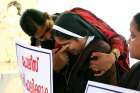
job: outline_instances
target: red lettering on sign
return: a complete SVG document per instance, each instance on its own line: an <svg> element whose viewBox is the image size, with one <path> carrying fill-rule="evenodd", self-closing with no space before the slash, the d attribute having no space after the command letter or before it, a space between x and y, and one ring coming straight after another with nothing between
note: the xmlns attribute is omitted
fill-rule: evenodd
<svg viewBox="0 0 140 93"><path fill-rule="evenodd" d="M22 63L24 67L32 71L37 72L38 72L38 65L39 57L35 57L37 58L35 59L34 60L31 54L29 57L22 56Z"/></svg>
<svg viewBox="0 0 140 93"><path fill-rule="evenodd" d="M42 85L36 84L33 78L32 78L31 82L30 80L25 80L24 83L26 90L30 93L48 93L48 88Z"/></svg>

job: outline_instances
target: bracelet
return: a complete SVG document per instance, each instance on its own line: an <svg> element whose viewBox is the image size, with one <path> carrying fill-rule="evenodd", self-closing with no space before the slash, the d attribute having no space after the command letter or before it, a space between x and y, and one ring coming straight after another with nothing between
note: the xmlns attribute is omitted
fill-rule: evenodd
<svg viewBox="0 0 140 93"><path fill-rule="evenodd" d="M118 57L116 52L112 52L115 57L115 62L118 61Z"/></svg>
<svg viewBox="0 0 140 93"><path fill-rule="evenodd" d="M119 50L115 49L112 49L114 50L110 53L114 53L113 54L115 57L115 61L118 61L119 55L117 51Z"/></svg>

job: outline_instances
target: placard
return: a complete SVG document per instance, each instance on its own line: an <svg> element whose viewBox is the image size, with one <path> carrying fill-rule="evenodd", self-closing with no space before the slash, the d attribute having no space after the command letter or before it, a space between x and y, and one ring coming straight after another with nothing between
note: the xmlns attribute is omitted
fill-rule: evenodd
<svg viewBox="0 0 140 93"><path fill-rule="evenodd" d="M21 77L23 82L24 93L53 93L53 87L52 66L52 51L50 50L39 48L24 44L20 42L17 42L16 44L17 60Z"/></svg>
<svg viewBox="0 0 140 93"><path fill-rule="evenodd" d="M92 81L88 81L86 88L85 93L140 93L139 91L137 91L133 90L120 87L116 86L114 86L110 85L97 82Z"/></svg>

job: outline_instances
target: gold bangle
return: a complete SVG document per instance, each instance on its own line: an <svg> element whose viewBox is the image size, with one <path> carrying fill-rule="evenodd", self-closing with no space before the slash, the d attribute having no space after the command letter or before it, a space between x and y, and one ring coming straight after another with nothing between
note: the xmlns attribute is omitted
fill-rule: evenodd
<svg viewBox="0 0 140 93"><path fill-rule="evenodd" d="M113 54L115 57L115 61L117 61L120 55L119 56L118 49L113 49L111 53L113 53Z"/></svg>
<svg viewBox="0 0 140 93"><path fill-rule="evenodd" d="M115 62L118 61L118 57L116 52L112 52L112 53L115 57Z"/></svg>

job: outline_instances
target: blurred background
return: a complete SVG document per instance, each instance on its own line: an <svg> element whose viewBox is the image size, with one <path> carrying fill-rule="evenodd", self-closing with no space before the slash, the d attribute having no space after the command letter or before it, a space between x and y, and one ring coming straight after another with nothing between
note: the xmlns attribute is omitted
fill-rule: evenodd
<svg viewBox="0 0 140 93"><path fill-rule="evenodd" d="M140 4L139 6L140 1L138 0L0 0L0 44L1 42L0 49L0 93L23 93L22 89L22 85L21 81L19 77L18 68L16 61L16 55L15 42L18 40L25 42L28 44L30 43L29 37L22 31L19 25L19 20L21 15L26 9L31 8L39 9L39 10L48 12L50 14L64 12L62 11L68 10L75 7L81 7L91 11L92 12L100 18L107 22L110 26L120 34L124 36L127 40L128 39L130 34L129 29L130 22L133 16L138 12L140 12ZM131 63L130 62L130 67L138 60L132 59L130 59ZM17 2L19 4L15 5L19 8L17 9L14 5L10 4L13 2Z"/></svg>

